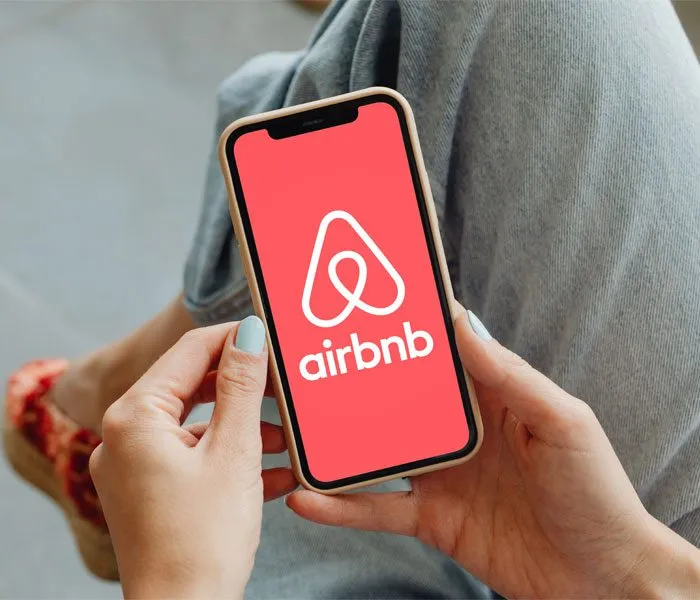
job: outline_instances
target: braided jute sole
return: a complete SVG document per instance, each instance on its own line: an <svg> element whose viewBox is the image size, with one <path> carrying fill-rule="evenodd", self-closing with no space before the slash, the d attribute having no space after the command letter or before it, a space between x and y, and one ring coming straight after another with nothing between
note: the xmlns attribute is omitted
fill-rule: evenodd
<svg viewBox="0 0 700 600"><path fill-rule="evenodd" d="M5 452L9 462L16 473L28 483L40 490L53 500L62 509L75 538L79 552L87 568L96 576L102 579L114 581L119 579L117 564L109 533L80 516L74 504L64 492L60 481L50 460L45 457L18 431L5 422L3 426L3 439Z"/></svg>

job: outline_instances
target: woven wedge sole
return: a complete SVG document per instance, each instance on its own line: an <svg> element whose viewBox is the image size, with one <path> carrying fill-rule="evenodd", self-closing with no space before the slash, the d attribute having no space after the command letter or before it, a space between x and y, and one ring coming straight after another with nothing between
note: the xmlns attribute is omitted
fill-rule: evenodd
<svg viewBox="0 0 700 600"><path fill-rule="evenodd" d="M61 483L53 464L34 447L19 431L4 422L3 429L3 439L5 452L9 462L16 473L28 483L40 490L53 500L62 509L75 538L79 552L87 568L96 576L102 579L116 581L119 577L116 559L109 534L86 519L81 518L75 506L63 491Z"/></svg>

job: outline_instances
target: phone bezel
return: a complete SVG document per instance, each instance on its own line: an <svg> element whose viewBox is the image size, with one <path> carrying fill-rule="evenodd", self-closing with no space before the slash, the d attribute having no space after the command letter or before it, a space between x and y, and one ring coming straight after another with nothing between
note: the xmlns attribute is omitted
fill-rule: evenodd
<svg viewBox="0 0 700 600"><path fill-rule="evenodd" d="M323 492L387 478L448 462L453 462L468 456L473 452L479 442L478 428L466 379L459 357L448 299L444 283L427 205L404 108L394 96L386 93L376 92L371 94L270 119L244 124L232 131L225 141L225 155L235 194L235 200L239 213L272 345L272 351L281 384L301 471L308 483ZM400 127L426 243L443 316L468 427L469 437L464 447L456 451L331 481L323 481L316 478L309 467L278 337L248 212L240 176L234 157L234 147L237 140L250 132L266 129L273 139L279 139L339 125L353 121L357 116L359 107L377 102L389 104L396 112Z"/></svg>

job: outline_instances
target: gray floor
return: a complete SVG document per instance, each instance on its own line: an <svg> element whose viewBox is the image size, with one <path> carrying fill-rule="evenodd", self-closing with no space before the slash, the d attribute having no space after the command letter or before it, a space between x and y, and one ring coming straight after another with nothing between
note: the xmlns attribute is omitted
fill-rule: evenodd
<svg viewBox="0 0 700 600"><path fill-rule="evenodd" d="M192 235L200 201L204 169L213 133L214 95L217 84L247 58L266 49L294 49L305 44L316 17L287 2L46 2L0 2L0 380L24 360L51 355L72 356L129 331L159 308L180 289L182 262ZM41 496L18 481L0 459L0 598L79 598L120 597L119 587L97 582L83 571L60 512Z"/></svg>
<svg viewBox="0 0 700 600"><path fill-rule="evenodd" d="M162 306L180 287L182 261L190 241L198 209L205 162L210 147L216 83L251 55L270 48L291 49L303 44L316 18L285 2L146 2L124 1L67 3L0 0L0 380L24 360L53 355L74 356L129 330ZM60 513L48 501L19 482L0 459L0 598L78 598L119 597L119 588L93 580L83 571ZM700 3L683 2L681 15L694 20L691 36L700 41Z"/></svg>

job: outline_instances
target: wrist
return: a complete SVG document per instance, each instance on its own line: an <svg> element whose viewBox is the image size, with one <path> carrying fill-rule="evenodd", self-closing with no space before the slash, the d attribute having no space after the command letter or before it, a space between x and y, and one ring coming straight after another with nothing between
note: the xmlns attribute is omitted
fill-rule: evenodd
<svg viewBox="0 0 700 600"><path fill-rule="evenodd" d="M623 585L624 596L667 599L677 598L700 597L700 550L650 515L643 527L646 546Z"/></svg>
<svg viewBox="0 0 700 600"><path fill-rule="evenodd" d="M166 562L160 560L152 561L144 560L134 567L127 562L124 569L120 569L122 590L125 599L156 599L160 598L177 599L197 599L208 600L212 598L242 598L252 567L252 560L250 565L238 564L234 561L226 561L219 564L214 560L198 564L185 560L177 560Z"/></svg>
<svg viewBox="0 0 700 600"><path fill-rule="evenodd" d="M178 578L169 580L164 580L152 577L145 577L131 582L121 580L122 589L124 600L137 599L154 599L167 598L171 600L180 599L197 600L195 599L207 600L214 598L222 598L243 599L245 584L233 585L219 581L214 581L201 577Z"/></svg>
<svg viewBox="0 0 700 600"><path fill-rule="evenodd" d="M243 588L232 590L223 590L213 586L208 582L201 581L197 582L192 581L178 585L174 582L165 582L149 580L143 580L129 584L122 582L123 596L125 600L148 599L162 599L166 598L170 600L184 599L193 600L199 599L206 600L213 598L228 598L243 599Z"/></svg>

